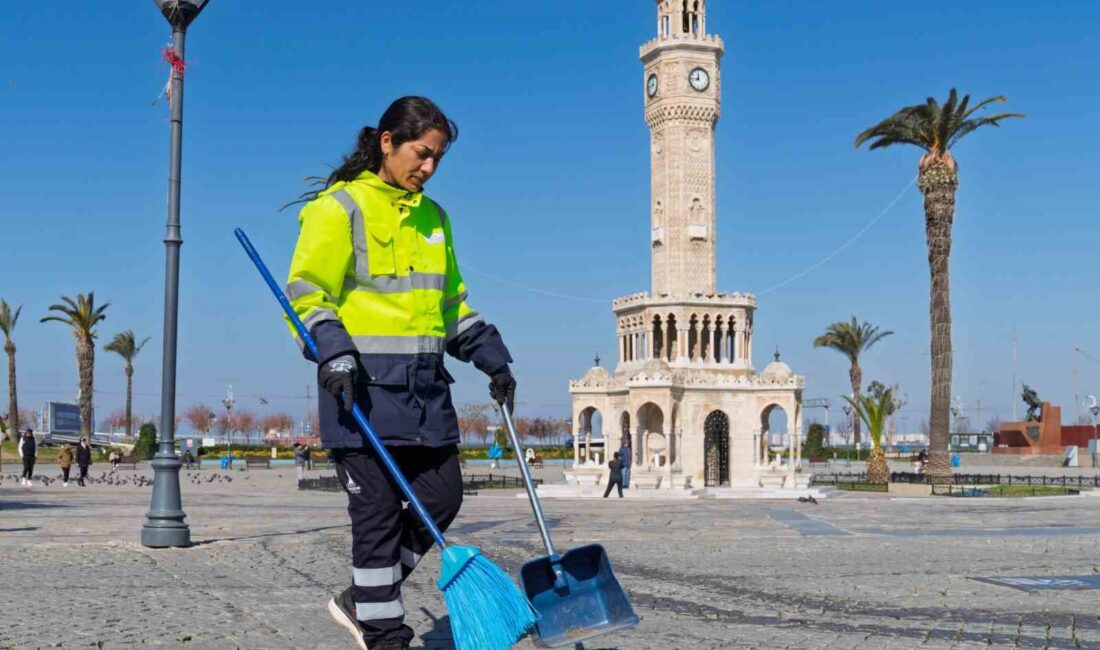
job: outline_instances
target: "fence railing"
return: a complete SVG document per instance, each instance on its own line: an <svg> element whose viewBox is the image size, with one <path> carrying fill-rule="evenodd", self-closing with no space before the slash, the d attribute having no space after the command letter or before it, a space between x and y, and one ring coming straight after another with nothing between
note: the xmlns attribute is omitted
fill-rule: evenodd
<svg viewBox="0 0 1100 650"><path fill-rule="evenodd" d="M522 478L500 474L490 474L469 474L463 476L463 491L472 491L490 489L523 488ZM338 477L334 476L321 476L323 477L302 479L298 483L298 490L304 490L338 492L343 490ZM537 486L543 483L543 479L532 479Z"/></svg>
<svg viewBox="0 0 1100 650"><path fill-rule="evenodd" d="M931 484L932 495L955 497L1014 497L1037 496L1079 495L1081 490L1071 487L1051 486L1019 484L1009 484L989 485L985 487L975 487L971 485Z"/></svg>
<svg viewBox="0 0 1100 650"><path fill-rule="evenodd" d="M954 473L951 478L950 485L1025 485L1088 488L1100 488L1100 476L1060 476L993 474L972 474ZM840 483L867 483L866 473L814 473L811 483L815 485L836 485ZM895 483L932 484L931 477L924 474L912 472L892 472L890 481Z"/></svg>

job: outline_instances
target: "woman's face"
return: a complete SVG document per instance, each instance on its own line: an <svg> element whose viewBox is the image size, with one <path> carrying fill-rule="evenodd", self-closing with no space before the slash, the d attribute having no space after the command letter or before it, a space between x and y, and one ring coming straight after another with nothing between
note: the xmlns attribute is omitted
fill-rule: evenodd
<svg viewBox="0 0 1100 650"><path fill-rule="evenodd" d="M397 147L393 146L391 132L383 132L380 138L384 158L378 176L385 182L399 186L411 192L419 192L436 171L445 151L447 141L444 133L435 129L431 129L418 139L405 142Z"/></svg>

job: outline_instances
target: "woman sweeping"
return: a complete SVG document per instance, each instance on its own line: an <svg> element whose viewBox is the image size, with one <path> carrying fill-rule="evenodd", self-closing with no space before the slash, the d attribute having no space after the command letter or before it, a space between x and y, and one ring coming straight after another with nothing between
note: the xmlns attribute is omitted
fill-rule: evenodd
<svg viewBox="0 0 1100 650"><path fill-rule="evenodd" d="M333 452L338 475L348 497L352 529L352 585L329 602L331 617L353 633L362 650L399 650L408 647L415 634L405 623L401 584L432 545L432 538L417 518L403 507L401 492L363 439L350 412L353 403L359 404L439 526L445 530L458 513L463 498L458 453L459 431L449 385L454 381L443 365L444 352L464 362L471 362L489 376L492 399L512 405L516 383L508 366L512 359L498 331L471 308L454 253L451 222L443 208L424 194L424 188L457 135L457 128L434 103L423 97L403 97L389 106L376 126L361 129L356 148L301 210L299 235L290 267L286 296L318 345L319 412L322 445Z"/></svg>

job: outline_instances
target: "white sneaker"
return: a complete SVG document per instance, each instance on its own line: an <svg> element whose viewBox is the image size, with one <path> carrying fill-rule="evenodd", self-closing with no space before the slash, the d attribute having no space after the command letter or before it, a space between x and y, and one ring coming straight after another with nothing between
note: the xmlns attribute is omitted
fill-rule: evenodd
<svg viewBox="0 0 1100 650"><path fill-rule="evenodd" d="M64 482L63 485L63 487L68 487L69 485L69 483L68 482Z"/></svg>

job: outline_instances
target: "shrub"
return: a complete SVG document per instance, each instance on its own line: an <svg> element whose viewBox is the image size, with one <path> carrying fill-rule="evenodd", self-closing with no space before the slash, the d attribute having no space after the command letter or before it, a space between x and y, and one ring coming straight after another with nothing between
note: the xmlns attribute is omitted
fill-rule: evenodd
<svg viewBox="0 0 1100 650"><path fill-rule="evenodd" d="M156 428L153 423L149 422L142 425L139 431L138 439L133 449L133 455L135 459L142 460L149 460L153 458L156 452Z"/></svg>

